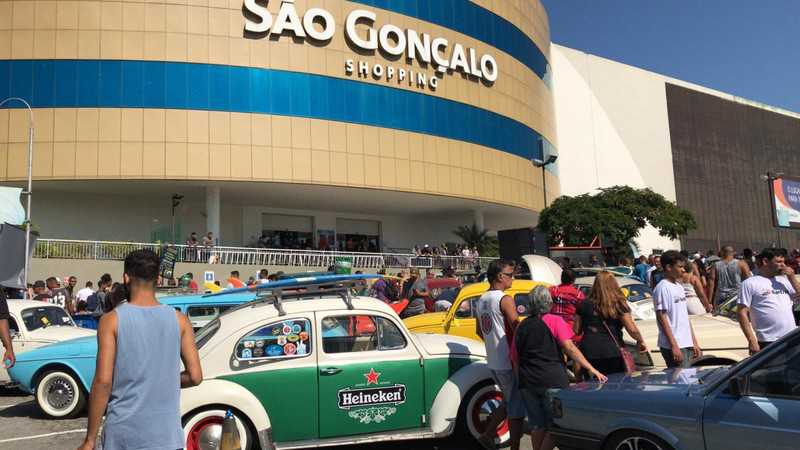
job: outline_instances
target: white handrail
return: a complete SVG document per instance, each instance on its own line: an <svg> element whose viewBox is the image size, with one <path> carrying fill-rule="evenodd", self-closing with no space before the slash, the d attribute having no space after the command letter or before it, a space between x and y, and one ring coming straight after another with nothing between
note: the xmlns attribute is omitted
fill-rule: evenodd
<svg viewBox="0 0 800 450"><path fill-rule="evenodd" d="M38 239L34 253L34 258L120 261L131 251L137 249L150 249L158 252L168 248L176 249L176 262L271 266L290 266L320 268L326 268L335 264L337 258L350 258L353 269L403 268L410 267L439 269L449 267L459 270L472 270L477 264L484 268L492 258L481 258L457 256L418 256L413 254L395 253L361 253L357 252L258 248L222 246L209 247L168 244L132 242L53 239Z"/></svg>

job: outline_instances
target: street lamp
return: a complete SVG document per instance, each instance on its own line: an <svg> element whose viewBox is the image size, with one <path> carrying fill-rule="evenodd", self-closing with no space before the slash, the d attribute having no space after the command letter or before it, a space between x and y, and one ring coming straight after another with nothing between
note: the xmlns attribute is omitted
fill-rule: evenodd
<svg viewBox="0 0 800 450"><path fill-rule="evenodd" d="M24 99L17 97L11 97L0 101L0 108L9 102L16 101L21 103L29 110L29 135L28 158L27 185L27 190L22 193L27 196L26 219L26 231L23 282L23 287L27 292L30 260L29 256L30 248L31 218L32 182L33 141L34 126L32 109L29 103Z"/></svg>
<svg viewBox="0 0 800 450"><path fill-rule="evenodd" d="M537 158L532 158L531 163L536 167L542 169L543 192L544 198L544 207L547 208L547 199L546 180L545 171L547 166L552 164L556 162L559 156L552 154L547 156L546 160L542 160Z"/></svg>

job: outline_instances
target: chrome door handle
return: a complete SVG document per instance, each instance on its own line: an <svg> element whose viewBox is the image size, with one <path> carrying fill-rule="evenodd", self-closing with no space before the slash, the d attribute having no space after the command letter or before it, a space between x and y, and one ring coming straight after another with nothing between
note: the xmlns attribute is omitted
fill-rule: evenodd
<svg viewBox="0 0 800 450"><path fill-rule="evenodd" d="M334 367L329 367L327 368L320 369L320 374L324 376L328 376L335 375L343 371L341 369Z"/></svg>

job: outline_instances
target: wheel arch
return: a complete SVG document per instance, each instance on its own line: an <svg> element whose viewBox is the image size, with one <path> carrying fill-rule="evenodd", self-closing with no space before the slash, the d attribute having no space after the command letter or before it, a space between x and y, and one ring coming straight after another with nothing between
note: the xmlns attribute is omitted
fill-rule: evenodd
<svg viewBox="0 0 800 450"><path fill-rule="evenodd" d="M437 394L432 405L430 413L430 425L433 432L438 435L450 435L454 430L461 404L466 396L475 386L487 382L494 383L489 369L484 361L477 361L469 364L461 368L446 381Z"/></svg>
<svg viewBox="0 0 800 450"><path fill-rule="evenodd" d="M604 448L606 444L610 441L612 437L620 433L629 432L642 431L653 435L665 441L673 448L677 450L683 450L677 437L666 428L656 423L646 420L635 418L626 418L621 421L613 423L608 427L606 435L601 444L600 448Z"/></svg>
<svg viewBox="0 0 800 450"><path fill-rule="evenodd" d="M271 428L271 422L267 413L260 402L250 391L235 383L224 380L213 379L204 381L199 385L191 388L181 389L181 419L184 420L192 413L212 407L227 407L238 410L244 418L249 421L255 436L268 432Z"/></svg>
<svg viewBox="0 0 800 450"><path fill-rule="evenodd" d="M41 366L36 370L31 378L31 388L34 393L36 392L39 383L46 373L57 370L65 371L75 378L80 383L80 387L88 394L91 390L86 380L77 368L66 362L61 361L57 362L50 362Z"/></svg>
<svg viewBox="0 0 800 450"><path fill-rule="evenodd" d="M711 354L704 355L692 362L692 367L699 367L721 365L732 365L737 363L743 359L742 357L734 353L724 351L722 352L715 352Z"/></svg>

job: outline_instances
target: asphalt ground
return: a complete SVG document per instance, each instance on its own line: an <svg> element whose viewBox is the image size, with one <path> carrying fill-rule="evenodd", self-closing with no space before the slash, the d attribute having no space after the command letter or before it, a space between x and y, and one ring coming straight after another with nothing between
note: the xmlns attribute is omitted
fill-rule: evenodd
<svg viewBox="0 0 800 450"><path fill-rule="evenodd" d="M86 415L70 420L54 420L45 418L36 405L33 397L19 391L0 388L0 450L48 450L75 449L82 443L87 423ZM339 447L335 450L480 450L479 446L472 448L466 447L461 443L451 439L435 440L414 441ZM531 450L530 440L526 436L522 444L522 450Z"/></svg>

